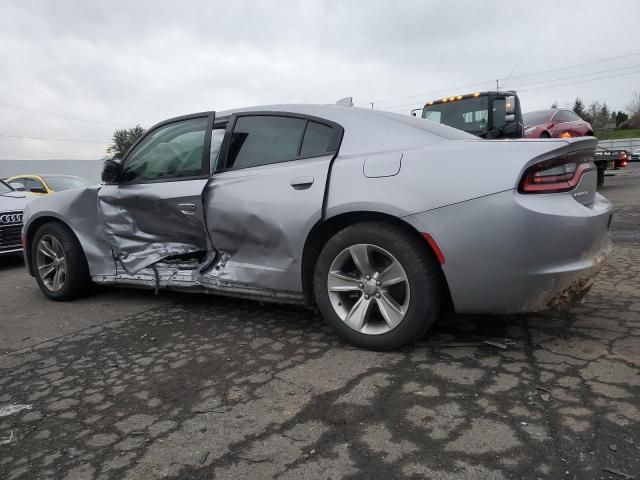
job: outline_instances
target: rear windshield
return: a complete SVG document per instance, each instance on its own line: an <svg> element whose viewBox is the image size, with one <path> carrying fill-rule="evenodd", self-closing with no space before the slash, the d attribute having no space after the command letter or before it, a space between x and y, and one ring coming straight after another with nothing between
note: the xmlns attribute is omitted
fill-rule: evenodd
<svg viewBox="0 0 640 480"><path fill-rule="evenodd" d="M523 115L523 121L524 125L536 125L548 122L551 115L549 111L546 110L542 111L536 111L525 113Z"/></svg>
<svg viewBox="0 0 640 480"><path fill-rule="evenodd" d="M484 96L480 96L444 103L440 103L425 106L422 113L422 118L438 123L444 124L473 134L478 134L484 132L488 129L488 97Z"/></svg>

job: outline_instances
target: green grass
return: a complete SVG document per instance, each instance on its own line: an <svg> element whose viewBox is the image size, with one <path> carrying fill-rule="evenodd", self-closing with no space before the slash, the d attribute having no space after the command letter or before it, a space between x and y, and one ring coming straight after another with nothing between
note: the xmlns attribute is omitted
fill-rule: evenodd
<svg viewBox="0 0 640 480"><path fill-rule="evenodd" d="M595 135L601 140L619 139L632 138L636 138L640 137L640 129L628 129L626 130L616 130L603 132L599 132Z"/></svg>

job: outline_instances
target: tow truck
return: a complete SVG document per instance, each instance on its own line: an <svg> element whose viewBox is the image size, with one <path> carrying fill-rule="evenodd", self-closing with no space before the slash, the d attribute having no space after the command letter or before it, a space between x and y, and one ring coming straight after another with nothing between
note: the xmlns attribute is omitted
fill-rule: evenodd
<svg viewBox="0 0 640 480"><path fill-rule="evenodd" d="M422 109L416 109L411 112L412 116L417 116L417 112L421 110L421 118L460 129L477 136L488 139L517 138L522 138L524 133L520 101L515 91L486 91L448 97L427 102Z"/></svg>
<svg viewBox="0 0 640 480"><path fill-rule="evenodd" d="M515 91L487 91L447 97L427 102L423 107L412 110L410 115L415 116L420 112L423 119L447 125L467 132L482 138L495 139L524 138L524 126L519 97ZM593 160L598 170L598 188L604 184L605 171L608 168L620 169L627 166L627 152L621 151L612 152L599 147Z"/></svg>

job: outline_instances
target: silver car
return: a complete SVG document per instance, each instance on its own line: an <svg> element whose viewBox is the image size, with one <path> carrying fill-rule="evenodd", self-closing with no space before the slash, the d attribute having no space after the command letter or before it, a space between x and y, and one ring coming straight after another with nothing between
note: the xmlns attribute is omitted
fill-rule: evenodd
<svg viewBox="0 0 640 480"><path fill-rule="evenodd" d="M64 301L85 293L92 283L205 292L253 299L314 305L342 339L372 349L393 349L419 338L435 321L441 307L452 305L457 312L498 314L536 311L569 303L584 295L612 247L608 233L613 205L596 191L596 171L592 160L597 138L498 141L484 140L455 129L408 116L338 105L279 105L229 111L199 113L165 121L149 129L121 161L105 161L103 185L61 192L31 202L25 212L26 264L46 297Z"/></svg>
<svg viewBox="0 0 640 480"><path fill-rule="evenodd" d="M17 190L12 186L4 181L0 180L0 257L7 255L18 253L22 251L21 234L23 215L24 208L30 198L30 194Z"/></svg>

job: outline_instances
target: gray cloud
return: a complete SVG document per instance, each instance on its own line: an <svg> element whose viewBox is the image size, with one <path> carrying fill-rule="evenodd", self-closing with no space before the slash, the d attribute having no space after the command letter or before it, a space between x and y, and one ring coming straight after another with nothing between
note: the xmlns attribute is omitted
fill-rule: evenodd
<svg viewBox="0 0 640 480"><path fill-rule="evenodd" d="M578 6L565 2L294 1L174 2L119 1L99 2L72 1L41 2L18 0L0 6L0 134L109 141L114 126L76 121L10 108L7 104L128 127L139 123L146 127L164 118L190 112L278 102L331 102L351 94L358 105L376 101L376 107L408 112L411 107L442 94L465 93L456 86L490 80L477 88L492 88L494 78L503 78L513 71L507 87L521 87L524 109L544 108L556 99L562 105L581 95L585 100L606 100L613 109L623 108L634 90L640 90L639 74L568 86L532 90L545 84L525 85L538 81L639 64L640 56L532 77L516 78L524 74L633 53L640 8L638 2L583 2ZM95 158L103 155L105 144L44 141L0 138L0 158ZM425 95L404 99L382 101L421 93Z"/></svg>

